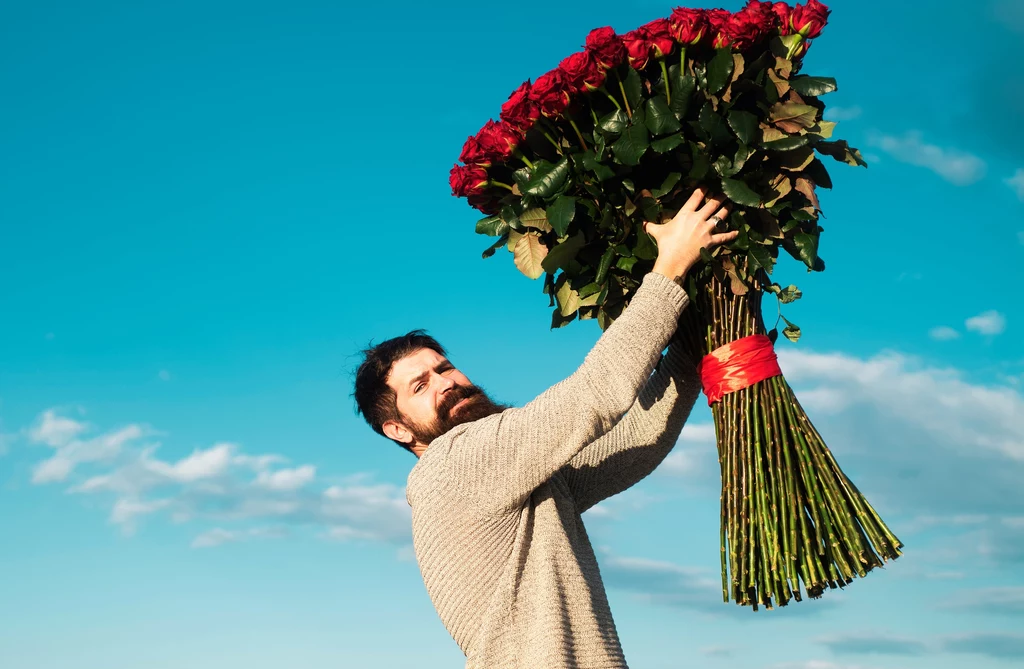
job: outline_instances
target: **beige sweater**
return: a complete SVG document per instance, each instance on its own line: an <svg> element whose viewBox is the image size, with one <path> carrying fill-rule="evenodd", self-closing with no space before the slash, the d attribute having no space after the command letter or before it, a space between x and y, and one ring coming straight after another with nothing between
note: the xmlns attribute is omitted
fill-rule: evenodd
<svg viewBox="0 0 1024 669"><path fill-rule="evenodd" d="M688 301L684 290L664 276L648 273L627 310L604 333L577 371L524 406L458 426L431 443L408 477L407 499L412 508L414 547L426 588L446 628L467 656L467 669L620 669L626 666L597 563L581 517L584 510L645 478L671 450L700 392L694 364L672 346L665 358L660 358Z"/></svg>

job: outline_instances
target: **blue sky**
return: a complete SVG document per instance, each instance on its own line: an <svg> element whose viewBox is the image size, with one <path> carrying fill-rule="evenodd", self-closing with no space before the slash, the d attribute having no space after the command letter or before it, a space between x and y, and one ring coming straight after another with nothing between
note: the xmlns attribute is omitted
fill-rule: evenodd
<svg viewBox="0 0 1024 669"><path fill-rule="evenodd" d="M70 668L459 667L463 658L429 603L411 552L404 485L413 457L370 431L352 411L350 374L365 343L424 326L447 345L457 365L499 400L521 404L573 371L599 333L593 321L551 332L541 285L520 275L505 254L483 261L472 210L448 193L447 174L465 138L496 113L510 91L578 48L590 28L608 24L623 32L671 10L657 2L374 4L185 2L171 4L34 2L6 6L0 26L0 314L0 665L14 669ZM1014 0L918 4L836 0L831 24L807 56L805 72L838 78L840 90L826 98L839 135L861 148L871 168L831 167L836 189L823 195L825 273L809 275L794 262L782 262L775 274L805 292L785 313L805 330L799 344L779 344L782 368L841 463L907 545L905 557L843 591L772 613L752 613L718 601L718 481L709 411L700 401L674 453L651 478L586 514L627 658L633 668L907 669L1000 668L1024 660L1024 401L1023 304L1018 288L1024 250L1024 77L1012 66L1012 46L1024 40L1024 6Z"/></svg>

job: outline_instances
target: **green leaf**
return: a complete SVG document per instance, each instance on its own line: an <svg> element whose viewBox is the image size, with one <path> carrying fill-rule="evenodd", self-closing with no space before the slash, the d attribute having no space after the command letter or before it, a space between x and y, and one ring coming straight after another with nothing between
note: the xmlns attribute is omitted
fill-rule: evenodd
<svg viewBox="0 0 1024 669"><path fill-rule="evenodd" d="M576 312L571 313L571 315L567 317L561 315L560 309L555 309L552 313L551 329L561 328L576 319Z"/></svg>
<svg viewBox="0 0 1024 669"><path fill-rule="evenodd" d="M740 180L728 178L723 178L722 183L723 191L730 200L738 204L751 207L758 207L761 203L761 199L759 195L750 188L747 184Z"/></svg>
<svg viewBox="0 0 1024 669"><path fill-rule="evenodd" d="M719 113L715 111L710 102L707 102L701 110L698 121L701 128L705 130L713 143L721 144L733 141L732 133L729 130L725 121Z"/></svg>
<svg viewBox="0 0 1024 669"><path fill-rule="evenodd" d="M797 342L801 335L801 331L799 327L791 322L780 314L780 316L787 326L783 331L783 335L792 342Z"/></svg>
<svg viewBox="0 0 1024 669"><path fill-rule="evenodd" d="M659 202L652 197L641 197L638 202L638 206L642 212L645 221L658 222L660 219L662 208Z"/></svg>
<svg viewBox="0 0 1024 669"><path fill-rule="evenodd" d="M834 78L804 76L800 76L790 79L790 86L802 96L808 96L817 97L837 90L837 84Z"/></svg>
<svg viewBox="0 0 1024 669"><path fill-rule="evenodd" d="M665 137L651 142L650 146L656 153L663 154L669 152L681 145L685 141L682 135L677 133Z"/></svg>
<svg viewBox="0 0 1024 669"><path fill-rule="evenodd" d="M573 220L575 214L576 198L569 196L561 195L548 207L547 214L547 219L551 226L554 230L558 237L566 236L570 222Z"/></svg>
<svg viewBox="0 0 1024 669"><path fill-rule="evenodd" d="M819 238L817 234L810 234L801 232L794 235L793 241L799 252L799 257L810 269L814 268L817 257L817 251Z"/></svg>
<svg viewBox="0 0 1024 669"><path fill-rule="evenodd" d="M731 110L728 115L728 125L736 134L743 144L752 145L759 140L759 125L757 116L751 113L737 110Z"/></svg>
<svg viewBox="0 0 1024 669"><path fill-rule="evenodd" d="M751 258L768 273L771 274L775 260L771 255L767 247L758 243L751 243L748 250L748 256Z"/></svg>
<svg viewBox="0 0 1024 669"><path fill-rule="evenodd" d="M672 112L667 102L663 97L659 95L648 100L646 106L646 115L645 122L646 126L652 135L660 135L673 132L677 132L681 127L678 121Z"/></svg>
<svg viewBox="0 0 1024 669"><path fill-rule="evenodd" d="M695 144L691 144L693 164L688 175L691 178L699 181L705 178L710 167L710 162L704 150Z"/></svg>
<svg viewBox="0 0 1024 669"><path fill-rule="evenodd" d="M557 269L562 269L570 263L576 256L579 251L585 244L585 238L582 231L564 241L558 244L548 252L541 262L542 269L550 273L554 273Z"/></svg>
<svg viewBox="0 0 1024 669"><path fill-rule="evenodd" d="M634 68L629 68L626 76L622 83L631 109L635 110L639 109L642 96L642 81L640 76Z"/></svg>
<svg viewBox="0 0 1024 669"><path fill-rule="evenodd" d="M598 265L595 283L602 285L607 277L607 274L616 255L617 255L614 247L609 247L602 256Z"/></svg>
<svg viewBox="0 0 1024 669"><path fill-rule="evenodd" d="M810 105L788 102L790 103L778 103L771 108L768 121L775 124L788 132L796 132L801 128L810 128L817 124L818 109Z"/></svg>
<svg viewBox="0 0 1024 669"><path fill-rule="evenodd" d="M631 271L633 267L639 259L635 257L632 256L628 257L621 257L616 264L616 267L623 270L627 272Z"/></svg>
<svg viewBox="0 0 1024 669"><path fill-rule="evenodd" d="M651 193L656 198L660 198L668 194L672 190L682 177L681 173L675 172L670 172L667 176L660 187L652 190Z"/></svg>
<svg viewBox="0 0 1024 669"><path fill-rule="evenodd" d="M657 246L653 238L649 235L641 228L637 230L637 241L636 245L632 250L634 257L645 260L651 260L657 257Z"/></svg>
<svg viewBox="0 0 1024 669"><path fill-rule="evenodd" d="M532 279L538 279L544 272L542 263L548 254L548 249L541 241L538 233L531 232L521 236L514 246L514 263L524 275Z"/></svg>
<svg viewBox="0 0 1024 669"><path fill-rule="evenodd" d="M707 84L708 92L712 94L718 93L728 82L732 75L734 67L734 62L731 49L729 48L716 49L715 55L709 62L707 68Z"/></svg>
<svg viewBox="0 0 1024 669"><path fill-rule="evenodd" d="M568 160L564 158L553 164L544 160L537 161L527 184L523 191L524 193L541 197L550 197L565 183L569 170Z"/></svg>
<svg viewBox="0 0 1024 669"><path fill-rule="evenodd" d="M598 127L603 133L619 135L624 130L628 122L628 118L624 110L618 109L600 119Z"/></svg>
<svg viewBox="0 0 1024 669"><path fill-rule="evenodd" d="M678 120L682 120L685 116L689 107L690 102L696 89L696 81L692 75L679 76L679 66L675 65L670 70L670 80L672 84L672 100L669 106L672 111Z"/></svg>
<svg viewBox="0 0 1024 669"><path fill-rule="evenodd" d="M768 332L768 336L773 346L777 340L778 336L778 331L777 327Z"/></svg>
<svg viewBox="0 0 1024 669"><path fill-rule="evenodd" d="M564 281L556 293L557 300L559 307L559 312L563 317L567 317L575 313L580 308L580 298L578 292L572 289L568 281Z"/></svg>
<svg viewBox="0 0 1024 669"><path fill-rule="evenodd" d="M491 236L500 236L506 233L509 228L508 224L499 217L501 216L493 215L480 219L476 224L476 233Z"/></svg>
<svg viewBox="0 0 1024 669"><path fill-rule="evenodd" d="M600 183L614 177L615 173L610 167L603 162L597 159L596 155L592 151L588 151L583 154L583 167L594 174Z"/></svg>
<svg viewBox="0 0 1024 669"><path fill-rule="evenodd" d="M801 136L793 136L767 142L761 144L762 148L769 150L782 151L787 151L807 146L810 140L805 134Z"/></svg>
<svg viewBox="0 0 1024 669"><path fill-rule="evenodd" d="M482 252L482 258L485 259L495 255L496 250L507 244L508 240L508 232L499 238L496 242Z"/></svg>
<svg viewBox="0 0 1024 669"><path fill-rule="evenodd" d="M710 253L704 246L699 249L699 253L703 261L707 263L713 263L713 258Z"/></svg>
<svg viewBox="0 0 1024 669"><path fill-rule="evenodd" d="M802 293L796 286L791 284L777 293L781 303L786 304L794 302L802 297Z"/></svg>
<svg viewBox="0 0 1024 669"><path fill-rule="evenodd" d="M821 141L815 144L815 149L824 154L829 155L841 162L854 166L867 166L859 150L848 146L847 140L840 140L836 141Z"/></svg>
<svg viewBox="0 0 1024 669"><path fill-rule="evenodd" d="M629 127L611 147L616 159L623 165L637 165L649 146L648 133L644 125L636 124Z"/></svg>
<svg viewBox="0 0 1024 669"><path fill-rule="evenodd" d="M551 231L552 227L549 222L547 214L544 209L539 207L528 209L519 215L519 221L526 227L545 232Z"/></svg>

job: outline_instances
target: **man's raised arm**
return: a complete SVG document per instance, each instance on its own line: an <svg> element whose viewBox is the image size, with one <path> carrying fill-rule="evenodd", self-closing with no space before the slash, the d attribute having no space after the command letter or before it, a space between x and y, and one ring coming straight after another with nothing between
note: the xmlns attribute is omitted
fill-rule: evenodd
<svg viewBox="0 0 1024 669"><path fill-rule="evenodd" d="M680 281L699 258L699 251L734 239L736 233L714 234L714 214L727 215L719 198L699 206L707 192L698 189L675 217L665 224L648 224L647 230L658 243L659 254L652 272L648 274L622 315L606 330L576 372L523 406L456 428L448 443L430 445L446 447L444 472L449 485L471 498L485 514L518 509L535 489L571 460L580 450L610 430L632 406L677 326L679 317L689 301Z"/></svg>

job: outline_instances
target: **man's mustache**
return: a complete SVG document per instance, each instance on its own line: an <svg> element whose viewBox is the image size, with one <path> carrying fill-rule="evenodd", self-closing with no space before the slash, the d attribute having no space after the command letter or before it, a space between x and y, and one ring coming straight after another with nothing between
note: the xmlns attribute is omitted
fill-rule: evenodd
<svg viewBox="0 0 1024 669"><path fill-rule="evenodd" d="M450 417L451 411L457 403L464 399L474 397L483 394L482 390L474 385L469 386L455 386L452 390L448 391L438 407L437 413L441 417Z"/></svg>

